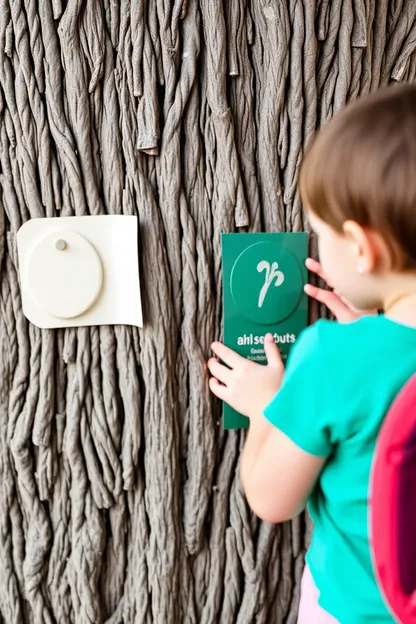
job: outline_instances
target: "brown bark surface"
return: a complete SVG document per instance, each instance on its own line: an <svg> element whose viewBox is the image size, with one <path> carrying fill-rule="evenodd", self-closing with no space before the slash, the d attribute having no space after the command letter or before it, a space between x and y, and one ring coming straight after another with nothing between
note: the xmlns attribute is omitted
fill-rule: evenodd
<svg viewBox="0 0 416 624"><path fill-rule="evenodd" d="M204 364L212 340L221 336L220 233L242 228L251 230L296 231L307 229L296 184L300 159L314 131L347 102L392 81L414 81L416 73L416 1L407 0L0 0L0 622L7 624L168 624L295 623L307 528L303 519L276 528L259 522L249 512L239 483L237 466L243 439L241 432L224 433L219 425L220 407L208 394ZM50 331L33 328L22 315L15 240L17 229L29 218L101 214L135 215L139 216L145 328L105 327Z"/></svg>

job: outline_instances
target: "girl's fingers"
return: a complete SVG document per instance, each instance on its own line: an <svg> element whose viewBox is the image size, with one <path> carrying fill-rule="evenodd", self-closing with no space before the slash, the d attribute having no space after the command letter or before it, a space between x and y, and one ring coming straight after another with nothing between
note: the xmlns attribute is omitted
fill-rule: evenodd
<svg viewBox="0 0 416 624"><path fill-rule="evenodd" d="M216 342L211 345L212 350L218 357L221 360L231 368L235 368L242 362L243 358L235 352L227 347L223 343Z"/></svg>
<svg viewBox="0 0 416 624"><path fill-rule="evenodd" d="M209 386L211 391L215 396L221 400L226 401L227 397L227 393L228 391L227 387L221 384L216 378L212 377L209 381Z"/></svg>
<svg viewBox="0 0 416 624"><path fill-rule="evenodd" d="M212 375L221 382L226 385L229 380L230 374L231 373L230 369L223 365L215 359L211 358L208 362L208 367Z"/></svg>
<svg viewBox="0 0 416 624"><path fill-rule="evenodd" d="M264 347L268 365L274 368L277 368L282 365L282 360L280 352L274 341L273 334L267 334L265 338Z"/></svg>
<svg viewBox="0 0 416 624"><path fill-rule="evenodd" d="M352 312L348 306L333 292L318 288L309 284L305 286L306 294L321 303L327 306L328 308L340 322L345 322L353 320L357 315Z"/></svg>
<svg viewBox="0 0 416 624"><path fill-rule="evenodd" d="M312 258L308 258L305 263L306 266L309 271L313 273L319 277L330 287L332 287L325 273L324 272L320 263Z"/></svg>

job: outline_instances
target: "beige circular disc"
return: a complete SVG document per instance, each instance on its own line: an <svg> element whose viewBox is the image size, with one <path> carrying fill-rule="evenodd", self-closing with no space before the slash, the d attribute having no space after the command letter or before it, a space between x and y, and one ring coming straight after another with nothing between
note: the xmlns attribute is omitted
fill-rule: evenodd
<svg viewBox="0 0 416 624"><path fill-rule="evenodd" d="M54 317L65 319L75 318L86 312L96 301L101 291L103 276L103 270L99 255L89 241L81 235L69 230L62 230L45 237L35 246L28 258L26 274L27 282L32 295L38 306Z"/></svg>

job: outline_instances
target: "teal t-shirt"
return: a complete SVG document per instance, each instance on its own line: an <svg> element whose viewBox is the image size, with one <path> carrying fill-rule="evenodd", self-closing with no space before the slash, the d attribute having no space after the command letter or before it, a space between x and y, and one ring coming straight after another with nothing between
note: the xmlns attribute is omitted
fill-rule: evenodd
<svg viewBox="0 0 416 624"><path fill-rule="evenodd" d="M377 436L389 407L400 390L416 370L416 329L401 325L383 316L366 318L344 325L328 321L320 321L303 333L292 350L281 389L265 411L266 418L306 452L328 459L309 501L309 510L314 523L312 542L307 558L314 581L320 593L320 605L342 624L382 624L394 621L387 611L374 576L369 545L368 512L369 478Z"/></svg>

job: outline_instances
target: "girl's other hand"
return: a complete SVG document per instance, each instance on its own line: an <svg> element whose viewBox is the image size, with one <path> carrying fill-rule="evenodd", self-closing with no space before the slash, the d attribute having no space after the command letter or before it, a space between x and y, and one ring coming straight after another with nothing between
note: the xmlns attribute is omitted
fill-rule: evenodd
<svg viewBox="0 0 416 624"><path fill-rule="evenodd" d="M305 285L305 292L312 298L325 305L340 323L348 323L356 320L364 316L379 314L377 310L361 311L354 309L347 300L343 298L340 294L333 290L327 290L319 288L310 284ZM332 287L319 262L309 257L305 263L308 270L322 279L330 289Z"/></svg>
<svg viewBox="0 0 416 624"><path fill-rule="evenodd" d="M212 377L210 381L210 388L213 394L228 404L241 414L251 418L261 415L264 409L274 397L280 387L284 372L284 368L278 347L276 346L272 334L265 336L264 348L267 361L267 366L259 364L242 357L221 343L216 342L212 346L213 353L220 359L211 358L208 362L208 367ZM220 364L220 360L225 364Z"/></svg>

